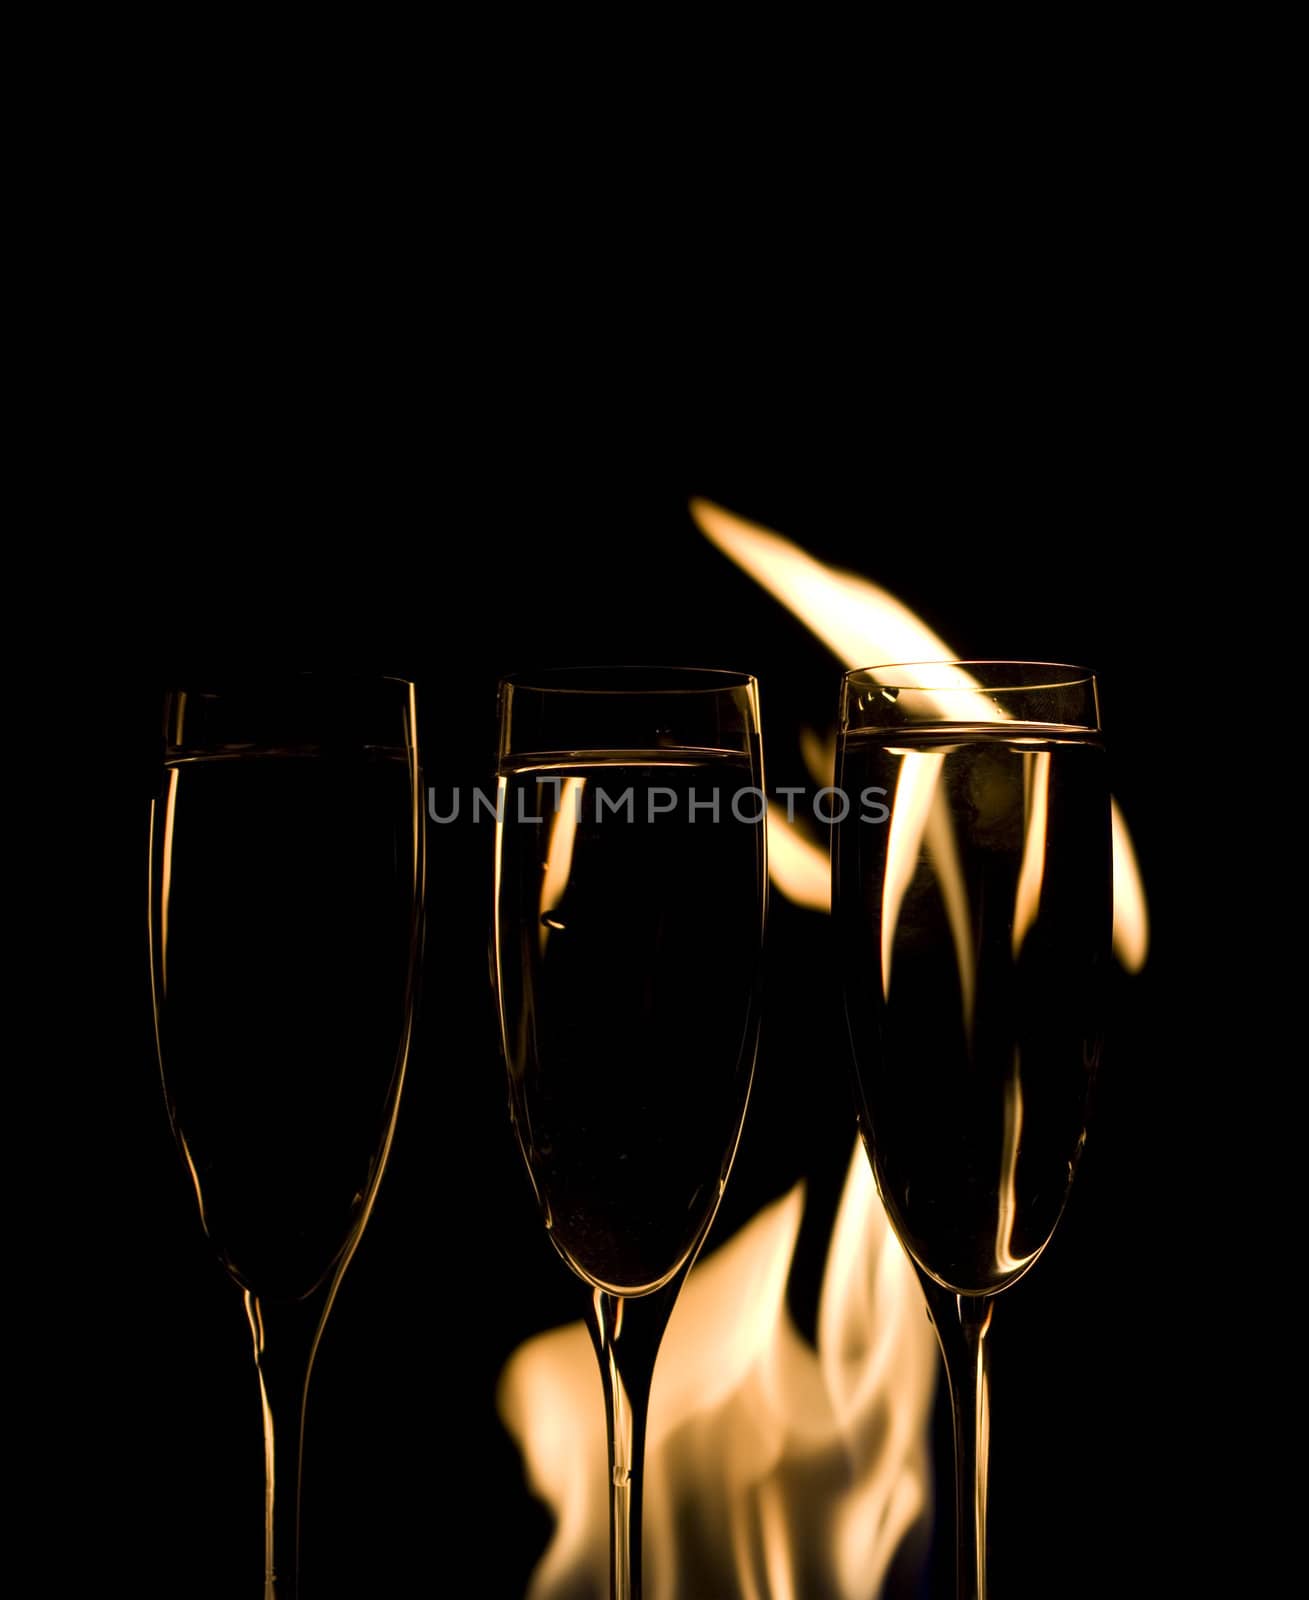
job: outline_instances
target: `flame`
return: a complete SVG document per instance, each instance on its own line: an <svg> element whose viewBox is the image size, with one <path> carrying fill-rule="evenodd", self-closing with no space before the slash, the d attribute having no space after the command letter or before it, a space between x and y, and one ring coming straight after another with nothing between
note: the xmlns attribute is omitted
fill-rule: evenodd
<svg viewBox="0 0 1309 1600"><path fill-rule="evenodd" d="M1038 914L1045 868L1050 772L1050 753L1044 752L1024 752L1022 757L1024 784L1024 841L1012 929L1012 954L1017 962L1024 941Z"/></svg>
<svg viewBox="0 0 1309 1600"><path fill-rule="evenodd" d="M1149 919L1147 903L1131 837L1117 802L1113 800L1111 807L1113 874L1113 946L1120 963L1131 974L1143 969L1149 950Z"/></svg>
<svg viewBox="0 0 1309 1600"><path fill-rule="evenodd" d="M800 741L802 758L812 778L819 786L830 786L835 784L837 747L834 732L824 736L809 727L801 731Z"/></svg>
<svg viewBox="0 0 1309 1600"><path fill-rule="evenodd" d="M1016 1257L1012 1251L1013 1231L1017 1221L1016 1177L1023 1121L1023 1100L1021 1078L1021 1056L1015 1048L1012 1071L1005 1086L1004 1114L1001 1165L999 1178L995 1260L1003 1272L1016 1272L1027 1264L1033 1257Z"/></svg>
<svg viewBox="0 0 1309 1600"><path fill-rule="evenodd" d="M892 949L902 903L916 870L921 842L926 829L943 757L936 754L914 752L905 755L899 771L890 819L882 902L882 967L884 975L884 993L889 996Z"/></svg>
<svg viewBox="0 0 1309 1600"><path fill-rule="evenodd" d="M827 850L812 842L799 826L785 817L775 806L770 805L767 814L767 846L769 877L780 891L797 904L825 912L831 909L831 869Z"/></svg>
<svg viewBox="0 0 1309 1600"><path fill-rule="evenodd" d="M905 1535L929 1506L928 1429L939 1357L916 1279L885 1217L865 1154L856 1144L828 1251L814 1345L799 1334L785 1296L805 1204L802 1185L768 1207L692 1272L671 1318L656 1367L646 1441L644 1541L648 1600L678 1600L689 1592L727 1600L873 1599ZM522 1451L529 1483L556 1515L555 1533L531 1580L528 1600L551 1600L608 1587L608 1493L602 1385L589 1336L579 1323L540 1335L519 1348L501 1374L499 1412ZM698 499L691 513L712 542L804 622L846 665L951 659L955 653L900 600L865 578L826 566L783 537ZM921 848L932 854L956 950L965 1018L971 1015L975 977L967 898L952 821L939 793L940 755L908 751L902 762L892 816L882 928L889 940ZM830 910L830 866L826 846L774 803L767 814L769 877L788 899L817 911ZM1113 809L1114 949L1128 971L1140 970L1148 949L1148 913L1128 830L1115 803ZM1016 953L1039 911L1048 802L1048 757L1035 753L1025 772L1025 845L1013 916ZM996 1257L1011 1260L1015 1171L1024 1107L1015 1063L1013 1093L1007 1097ZM553 882L566 882L572 840L563 803L550 842L542 919L558 904ZM801 752L816 783L832 784L834 741L806 729Z"/></svg>
<svg viewBox="0 0 1309 1600"><path fill-rule="evenodd" d="M916 662L952 660L956 654L899 599L865 578L824 565L785 538L698 497L690 502L691 515L708 538L812 630L850 669L878 662ZM1112 807L1114 911L1113 937L1115 954L1126 971L1139 972L1148 954L1148 914L1144 890L1127 826L1115 801ZM777 887L786 894L786 885L776 878ZM966 675L961 674L961 687L967 687Z"/></svg>
<svg viewBox="0 0 1309 1600"><path fill-rule="evenodd" d="M867 579L827 567L788 540L698 497L689 505L693 517L710 540L807 625L850 668L878 661L905 662L954 659L954 652L896 597Z"/></svg>
<svg viewBox="0 0 1309 1600"><path fill-rule="evenodd" d="M543 956L551 929L561 926L556 915L569 883L575 839L586 781L586 777L572 776L562 780L556 795L555 814L550 833L539 904L539 945Z"/></svg>
<svg viewBox="0 0 1309 1600"><path fill-rule="evenodd" d="M802 1184L764 1210L691 1274L670 1322L656 1368L647 1434L645 1500L646 1593L654 1600L677 1600L689 1592L733 1600L789 1600L820 1593L841 1600L872 1600L903 1537L929 1503L928 1428L938 1357L915 1277L886 1222L863 1150L856 1144L832 1237L820 1301L816 1349L798 1333L786 1307L786 1287L804 1209ZM501 1377L500 1412L524 1453L529 1482L557 1516L554 1538L532 1578L528 1600L552 1600L588 1582L605 1593L608 1555L606 1455L601 1384L591 1343L580 1324L534 1338L514 1354Z"/></svg>

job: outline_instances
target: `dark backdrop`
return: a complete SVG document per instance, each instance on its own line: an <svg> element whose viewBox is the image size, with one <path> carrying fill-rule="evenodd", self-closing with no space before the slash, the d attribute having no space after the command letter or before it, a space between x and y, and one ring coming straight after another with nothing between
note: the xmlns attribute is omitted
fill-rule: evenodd
<svg viewBox="0 0 1309 1600"><path fill-rule="evenodd" d="M656 406L629 407L631 387L579 404L547 377L509 385L494 367L469 386L401 406L301 372L294 391L251 383L231 405L164 387L88 461L92 543L61 596L56 550L49 627L69 675L59 788L75 800L61 828L73 863L68 976L49 1017L60 1060L42 1196L55 1341L61 1564L88 1575L121 1573L139 1596L255 1594L261 1550L261 1460L255 1383L239 1296L211 1260L168 1129L151 1036L145 919L146 845L162 689L181 678L263 665L346 665L417 679L426 781L447 787L484 782L491 772L497 675L537 663L638 660L741 666L760 676L770 782L801 781L796 731L832 722L839 664L695 531L686 498L703 494L883 583L965 655L1085 661L1100 669L1115 790L1137 841L1153 920L1152 958L1141 978L1119 981L1093 1136L1064 1224L1036 1271L1002 1300L996 1324L993 1526L1002 1593L1180 1592L1190 1569L1222 1560L1216 1477L1207 1447L1211 1413L1231 1410L1221 1372L1200 1382L1194 1322L1219 1246L1213 1164L1225 1120L1201 1085L1218 1045L1209 959L1214 901L1196 897L1193 876L1211 837L1161 684L1161 663L1195 659L1210 611L1185 534L1211 469L1204 443L1154 427L1150 397L1116 388L1114 405L1032 387L940 400L929 386L897 403L812 413L805 388L770 372L746 386L682 372ZM491 828L464 823L430 830L430 938L421 1019L390 1169L323 1340L310 1401L305 1512L306 1594L368 1596L457 1590L445 1564L467 1552L482 1594L516 1598L549 1531L493 1410L494 1380L523 1337L580 1314L579 1289L546 1244L509 1130L486 976ZM822 920L773 898L770 1004L744 1145L709 1247L803 1174L818 1200L833 1201L852 1139L842 1027ZM818 1267L809 1259L792 1290L803 1322ZM938 1550L927 1592L944 1595L948 1557Z"/></svg>

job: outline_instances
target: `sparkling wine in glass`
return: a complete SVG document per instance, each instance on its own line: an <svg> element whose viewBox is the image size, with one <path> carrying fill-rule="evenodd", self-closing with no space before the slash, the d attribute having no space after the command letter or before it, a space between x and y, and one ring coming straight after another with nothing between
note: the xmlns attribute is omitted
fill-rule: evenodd
<svg viewBox="0 0 1309 1600"><path fill-rule="evenodd" d="M604 1379L610 1450L612 1595L618 1600L639 1596L641 1587L641 1467L649 1388L659 1343L680 1289L713 1220L738 1143L753 1070L766 893L766 839L756 684L745 675L690 669L559 670L501 683L494 907L495 968L513 1122L550 1240L591 1291L589 1325Z"/></svg>
<svg viewBox="0 0 1309 1600"><path fill-rule="evenodd" d="M170 693L166 700L164 763L151 823L150 942L158 1051L170 1119L207 1235L242 1296L253 1339L263 1407L266 1478L265 1600L292 1600L297 1593L299 1490L304 1401L312 1362L332 1301L370 1213L390 1146L409 1048L421 934L424 817L418 775L413 686L399 679L357 680L306 675Z"/></svg>
<svg viewBox="0 0 1309 1600"><path fill-rule="evenodd" d="M954 1413L959 1596L979 1600L985 1595L989 1332L995 1296L1029 1269L1051 1238L1065 1205L1085 1136L1089 1098L1100 1049L1103 989L1110 949L1112 892L1109 803L1094 677L1083 669L1032 663L968 662L877 666L846 674L841 701L838 783L847 805L834 834L834 900L860 1128L888 1215L923 1284L946 1364Z"/></svg>

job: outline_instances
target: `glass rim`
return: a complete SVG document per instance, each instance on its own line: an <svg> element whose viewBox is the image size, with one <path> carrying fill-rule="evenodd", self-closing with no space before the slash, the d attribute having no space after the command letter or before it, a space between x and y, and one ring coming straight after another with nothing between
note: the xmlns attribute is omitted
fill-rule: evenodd
<svg viewBox="0 0 1309 1600"><path fill-rule="evenodd" d="M255 669L175 681L162 695L162 733L167 761L210 755L232 755L276 748L305 753L346 744L382 749L417 751L417 692L414 680L397 676L331 669L312 671Z"/></svg>
<svg viewBox="0 0 1309 1600"><path fill-rule="evenodd" d="M955 659L939 658L925 660L876 663L846 670L842 680L847 686L863 678L871 678L880 688L896 688L903 692L999 694L1013 692L1028 692L1076 687L1096 683L1095 669L1067 663L996 658ZM904 672L927 673L934 667L967 673L971 668L1029 668L1039 674L1023 681L964 684L953 681L929 682L917 680L898 683L887 679L883 674Z"/></svg>
<svg viewBox="0 0 1309 1600"><path fill-rule="evenodd" d="M598 696L663 695L704 695L757 688L755 675L731 669L699 667L619 664L613 665L558 667L508 674L499 679L500 688L550 694Z"/></svg>
<svg viewBox="0 0 1309 1600"><path fill-rule="evenodd" d="M180 694L219 696L223 694L246 691L262 686L281 687L315 684L366 687L393 685L407 689L416 688L416 680L395 674L361 672L343 669L318 668L303 670L287 669L234 671L211 678L204 676L168 682L163 691L166 697Z"/></svg>

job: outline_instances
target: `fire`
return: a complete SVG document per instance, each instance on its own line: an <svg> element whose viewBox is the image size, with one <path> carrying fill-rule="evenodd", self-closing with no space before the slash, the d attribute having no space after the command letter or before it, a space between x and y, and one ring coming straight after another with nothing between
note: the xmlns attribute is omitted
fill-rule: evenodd
<svg viewBox="0 0 1309 1600"><path fill-rule="evenodd" d="M827 850L814 843L796 823L790 821L775 807L770 807L767 814L767 842L769 877L779 890L797 904L820 911L829 911L831 902L831 869Z"/></svg>
<svg viewBox="0 0 1309 1600"><path fill-rule="evenodd" d="M786 539L703 499L691 501L691 514L709 539L809 627L850 669L878 662L917 662L953 660L956 654L899 599L863 577L826 566ZM1144 891L1126 823L1116 802L1112 806L1114 896L1114 952L1127 972L1139 972L1148 954L1148 914ZM786 883L776 878L778 889L787 894Z"/></svg>
<svg viewBox="0 0 1309 1600"><path fill-rule="evenodd" d="M1128 972L1136 973L1144 966L1149 946L1149 922L1147 905L1131 838L1117 803L1113 802L1111 812L1114 894L1113 899L1113 946L1120 962Z"/></svg>
<svg viewBox="0 0 1309 1600"><path fill-rule="evenodd" d="M905 1534L929 1504L927 1435L938 1357L918 1285L877 1200L867 1159L856 1145L831 1241L820 1300L817 1349L798 1333L786 1307L786 1287L803 1213L803 1185L771 1205L691 1274L667 1330L655 1375L647 1436L645 1506L646 1591L652 1600L680 1600L693 1573L695 1592L731 1600L798 1600L817 1594L845 1600L872 1600ZM607 1589L608 1537L603 1402L594 1353L584 1328L577 1324L533 1339L515 1353L501 1378L500 1414L523 1450L529 1482L558 1518L553 1539L533 1577L529 1600Z"/></svg>
<svg viewBox="0 0 1309 1600"><path fill-rule="evenodd" d="M569 881L576 833L586 778L574 776L562 780L548 846L546 865L540 896L539 938L541 951L544 955L550 931L560 926L556 915Z"/></svg>
<svg viewBox="0 0 1309 1600"><path fill-rule="evenodd" d="M1022 756L1024 775L1024 846L1018 885L1012 935L1012 952L1016 962L1026 937L1037 917L1043 883L1048 819L1050 768L1050 756L1048 752L1027 752Z"/></svg>
<svg viewBox="0 0 1309 1600"><path fill-rule="evenodd" d="M667 1329L653 1380L645 1459L646 1594L652 1600L679 1600L690 1591L724 1600L873 1600L906 1533L930 1506L928 1431L939 1357L918 1284L881 1208L864 1151L856 1144L829 1247L814 1346L801 1336L788 1313L786 1289L805 1204L802 1184L767 1208L691 1273ZM500 1413L523 1453L528 1481L557 1517L553 1538L533 1575L527 1600L554 1600L608 1589L608 1495L602 1387L590 1339L580 1323L533 1338L516 1352L501 1375ZM951 660L955 653L902 602L865 578L828 567L782 537L699 499L691 512L711 541L803 621L846 664ZM963 1007L971 1010L974 973L966 895L948 810L936 798L940 756L915 752L904 758L894 808L883 926L891 929L921 846L936 858L957 950ZM804 908L831 909L827 841L773 804L767 818L769 874L781 893ZM1148 953L1148 913L1129 833L1116 803L1113 808L1114 950L1128 972L1139 971ZM1026 777L1026 844L1013 921L1016 948L1038 914L1048 793L1048 759L1037 754ZM833 783L834 741L806 729L801 750L816 783ZM1005 1120L1009 1195L1024 1113L1016 1077ZM563 824L551 838L549 884L565 881L572 838ZM1012 1247L1013 1203L1000 1209L996 1252L1004 1261ZM543 915L555 898L546 887Z"/></svg>
<svg viewBox="0 0 1309 1600"><path fill-rule="evenodd" d="M850 668L881 661L900 662L953 660L955 653L897 598L867 579L827 567L781 536L749 522L706 500L694 499L690 508L693 517L710 540L799 618Z"/></svg>

